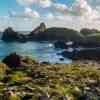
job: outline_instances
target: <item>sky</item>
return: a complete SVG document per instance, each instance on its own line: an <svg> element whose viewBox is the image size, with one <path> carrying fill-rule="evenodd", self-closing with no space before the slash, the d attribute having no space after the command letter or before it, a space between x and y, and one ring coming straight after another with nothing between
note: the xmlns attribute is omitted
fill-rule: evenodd
<svg viewBox="0 0 100 100"><path fill-rule="evenodd" d="M99 28L100 28L100 0L0 0L0 30L1 30L9 26L13 27L16 29L27 29L31 30L32 28L37 26L40 22L45 21L46 23L49 27L53 26L64 27L70 27L74 28L89 27L94 28L92 27ZM77 24L78 22L78 26Z"/></svg>
<svg viewBox="0 0 100 100"><path fill-rule="evenodd" d="M52 8L51 10L50 5L52 7L54 3L56 4L60 4L58 6L66 7L64 6L68 7L66 6L71 6L75 0L0 0L0 15L2 16L6 16L10 13L21 13L22 11L22 14L25 10L26 8L26 12L30 10L30 11L33 10L33 12L36 11L39 13L44 15L50 12L52 12ZM43 11L44 13L45 14L42 13Z"/></svg>

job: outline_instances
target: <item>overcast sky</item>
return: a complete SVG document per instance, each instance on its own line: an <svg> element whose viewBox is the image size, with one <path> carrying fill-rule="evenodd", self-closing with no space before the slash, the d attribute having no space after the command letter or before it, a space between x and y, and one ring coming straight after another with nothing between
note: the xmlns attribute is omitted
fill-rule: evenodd
<svg viewBox="0 0 100 100"><path fill-rule="evenodd" d="M59 27L69 27L77 29L81 29L79 28L84 27L96 28L100 29L100 0L0 0L0 30L2 30L7 27L10 26L15 28L13 29L20 30L32 30L32 28L35 28L39 23L44 21L48 27L54 26Z"/></svg>

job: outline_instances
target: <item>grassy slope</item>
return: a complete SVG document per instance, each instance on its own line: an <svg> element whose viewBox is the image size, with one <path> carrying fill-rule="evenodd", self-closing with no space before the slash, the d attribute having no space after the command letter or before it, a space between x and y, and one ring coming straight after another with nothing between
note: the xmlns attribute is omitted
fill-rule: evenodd
<svg viewBox="0 0 100 100"><path fill-rule="evenodd" d="M12 69L6 66L5 64L1 63L0 64L0 76L3 76L1 77L0 78L0 97L7 97L7 99L8 100L25 100L21 98L27 97L31 97L32 99L33 100L41 100L43 99L39 99L39 97L44 98L43 100L47 100L46 98L53 98L49 100L65 100L60 98L68 98L68 100L86 100L86 98L89 98L89 100L99 100L100 96L100 71L99 64L95 64L91 63L87 64L77 63L65 65L66 64L54 64L56 65L48 64L40 64L30 59L24 64L26 66L19 69ZM8 97L6 92L10 92L10 96L9 94ZM1 100L6 100L6 99L2 98ZM7 70L7 74L6 72Z"/></svg>

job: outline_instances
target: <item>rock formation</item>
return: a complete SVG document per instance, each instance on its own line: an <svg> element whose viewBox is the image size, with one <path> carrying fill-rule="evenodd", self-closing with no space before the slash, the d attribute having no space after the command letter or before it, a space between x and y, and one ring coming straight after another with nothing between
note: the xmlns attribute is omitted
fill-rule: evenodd
<svg viewBox="0 0 100 100"><path fill-rule="evenodd" d="M4 58L2 62L6 64L7 65L12 68L16 68L21 66L21 57L15 53L13 53L9 55Z"/></svg>
<svg viewBox="0 0 100 100"><path fill-rule="evenodd" d="M85 48L78 50L80 49L75 49L75 48L69 51L68 49L62 52L61 55L65 57L69 58L73 60L100 60L100 47L96 47L98 48Z"/></svg>

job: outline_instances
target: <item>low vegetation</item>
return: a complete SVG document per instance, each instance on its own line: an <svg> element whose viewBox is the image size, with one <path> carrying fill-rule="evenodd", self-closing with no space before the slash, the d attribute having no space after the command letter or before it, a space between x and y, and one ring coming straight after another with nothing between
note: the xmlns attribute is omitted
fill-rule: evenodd
<svg viewBox="0 0 100 100"><path fill-rule="evenodd" d="M0 65L0 100L100 100L100 67L99 69L100 64L96 62L90 63L92 62L84 63L80 62L66 65L64 64L55 64L39 63L29 58L24 58L22 61L22 66L19 67L14 69L15 68L10 68L10 67L1 62Z"/></svg>

